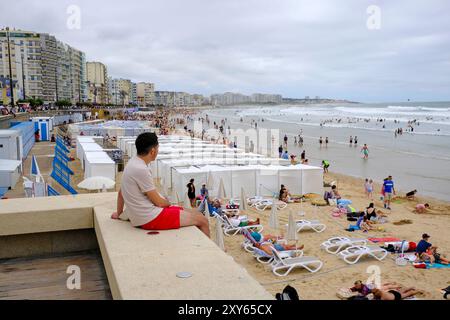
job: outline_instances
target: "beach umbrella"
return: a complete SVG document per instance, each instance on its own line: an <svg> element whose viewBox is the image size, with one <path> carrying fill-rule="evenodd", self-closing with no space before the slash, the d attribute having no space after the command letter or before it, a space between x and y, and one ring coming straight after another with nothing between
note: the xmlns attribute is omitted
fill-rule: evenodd
<svg viewBox="0 0 450 320"><path fill-rule="evenodd" d="M298 213L300 216L304 216L305 214L305 212L303 210L303 198L301 198L300 201L300 209Z"/></svg>
<svg viewBox="0 0 450 320"><path fill-rule="evenodd" d="M204 201L203 199L205 207L204 214L208 221L208 226L210 222L210 214L211 214L209 209L209 205L207 200L205 197Z"/></svg>
<svg viewBox="0 0 450 320"><path fill-rule="evenodd" d="M219 246L218 247L224 251L225 251L224 241L223 234L222 224L221 220L217 218L216 221L215 239L215 243Z"/></svg>
<svg viewBox="0 0 450 320"><path fill-rule="evenodd" d="M269 226L273 229L278 229L279 225L278 218L277 210L277 206L274 198L272 205L271 212L269 218Z"/></svg>
<svg viewBox="0 0 450 320"><path fill-rule="evenodd" d="M101 176L93 176L95 177L90 177L84 180L78 184L78 188L90 190L100 190L104 188L109 189L113 188L115 185L115 181L109 178Z"/></svg>
<svg viewBox="0 0 450 320"><path fill-rule="evenodd" d="M181 201L179 195L177 191L175 192L176 200L177 205L180 204Z"/></svg>
<svg viewBox="0 0 450 320"><path fill-rule="evenodd" d="M247 210L248 208L247 209L247 204L244 188L242 187L241 186L240 203L240 210Z"/></svg>
<svg viewBox="0 0 450 320"><path fill-rule="evenodd" d="M292 213L290 213L289 216L288 226L287 235L287 240L290 241L295 241L296 245L296 250L297 248L298 235L296 229L296 224L293 217Z"/></svg>
<svg viewBox="0 0 450 320"><path fill-rule="evenodd" d="M222 199L224 199L226 197L226 193L222 177L220 180L220 181L217 197L217 198Z"/></svg>
<svg viewBox="0 0 450 320"><path fill-rule="evenodd" d="M191 203L187 193L186 191L184 199L184 203L183 207L186 209L192 209Z"/></svg>
<svg viewBox="0 0 450 320"><path fill-rule="evenodd" d="M209 171L207 178L207 189L210 191L214 189L214 179L211 171Z"/></svg>

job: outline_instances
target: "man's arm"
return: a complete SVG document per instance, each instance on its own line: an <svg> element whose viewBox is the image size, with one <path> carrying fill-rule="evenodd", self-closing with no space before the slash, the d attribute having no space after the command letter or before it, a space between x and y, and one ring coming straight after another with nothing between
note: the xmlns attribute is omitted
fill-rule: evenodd
<svg viewBox="0 0 450 320"><path fill-rule="evenodd" d="M124 200L120 189L119 191L117 201L117 211L112 214L111 218L116 219L118 219L121 214L122 214L124 207Z"/></svg>
<svg viewBox="0 0 450 320"><path fill-rule="evenodd" d="M161 208L165 208L170 206L171 205L169 201L165 198L161 197L159 193L155 188L154 190L153 190L146 192L146 195L149 200L156 206Z"/></svg>

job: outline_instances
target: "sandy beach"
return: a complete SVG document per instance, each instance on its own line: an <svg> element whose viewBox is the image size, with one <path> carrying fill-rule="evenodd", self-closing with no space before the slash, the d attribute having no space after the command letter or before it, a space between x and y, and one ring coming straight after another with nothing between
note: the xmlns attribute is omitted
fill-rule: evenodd
<svg viewBox="0 0 450 320"><path fill-rule="evenodd" d="M430 242L439 247L441 252L448 257L450 256L450 240L448 236L448 227L450 223L450 203L429 198L419 198L418 201L401 200L397 203L393 203L388 223L384 224L385 232L373 231L366 233L360 231L350 232L344 231L352 222L347 221L346 217L336 218L331 216L332 207L328 206L314 208L309 202L303 204L304 217L299 217L300 204L289 204L287 208L278 212L281 227L287 224L289 213L293 214L295 219L318 219L328 227L321 234L313 231L300 231L298 244L305 245L304 256L315 256L325 263L322 269L316 273L311 273L303 269L294 270L287 277L278 277L273 274L269 267L257 262L255 258L240 247L244 237L240 235L229 237L225 236L225 244L227 252L270 292L274 295L282 290L288 284L295 287L302 299L339 299L336 293L339 288L350 287L357 280L366 281L370 275L366 269L371 266L379 266L381 273L381 282L396 282L405 286L409 286L424 290L426 294L415 296L419 299L442 299L442 295L439 290L450 284L449 269L416 269L410 264L406 266L397 266L394 260L396 255L390 254L381 262L369 258L361 260L355 265L349 265L339 258L320 249L320 244L329 238L336 236L346 236L359 238L378 237L394 237L410 241L419 241L423 232L428 232L431 236ZM344 198L351 199L356 210L363 210L369 203L363 191L364 180L334 173L327 173L324 181L337 181L341 194ZM260 218L264 228L263 234L285 234L287 229L272 230L268 225L270 210L261 213L253 209L244 212L251 218ZM410 212L417 202L430 202L436 213L430 214L417 214ZM413 223L402 225L394 225L393 222L408 218ZM379 199L375 201L376 208L383 208L382 203ZM214 237L214 225L211 229ZM378 185L374 190L379 190Z"/></svg>
<svg viewBox="0 0 450 320"><path fill-rule="evenodd" d="M262 213L252 209L243 212L252 219L259 217L264 227L264 234L285 234L289 213L293 214L295 219L318 219L327 226L325 232L302 231L299 235L298 245L304 245L304 255L317 257L325 264L318 273L311 273L303 269L294 270L287 277L277 277L271 272L270 267L257 262L253 256L242 249L243 235L224 236L226 252L273 295L280 291L288 284L296 288L301 299L339 299L336 294L339 288L350 287L356 279L364 281L372 274L366 272L370 266L379 266L381 274L381 282L398 282L405 286L412 286L424 290L425 294L416 297L420 299L443 299L439 290L450 284L449 269L416 269L410 264L406 266L397 266L394 260L396 256L389 254L382 262L368 258L362 260L355 265L349 265L335 256L327 253L319 247L322 242L334 236L345 236L361 238L378 237L394 237L409 241L419 241L422 233L431 234L430 242L439 247L444 256L450 257L450 239L447 234L450 223L450 202L420 196L414 201L402 199L393 202L387 223L382 225L386 231L372 231L365 233L360 231L350 232L344 230L351 224L345 217L331 217L331 206L314 207L308 202L303 203L302 208L306 216L297 215L301 208L299 203L289 204L287 208L278 212L280 225L280 230L272 230L268 224L270 209ZM336 181L342 197L351 200L355 209L362 210L371 202L364 193L364 179L331 172L324 175L324 182ZM54 144L46 142L36 143L32 153L36 154L44 177L48 178L50 171ZM75 173L71 180L74 187L85 178L78 159L69 164ZM429 214L416 214L412 212L416 204L429 202L433 211ZM377 209L387 212L379 198L380 184L374 183L374 202ZM23 197L22 183L20 180L16 188L7 194L8 198ZM52 186L63 194L68 193L51 179L46 180L51 182ZM396 225L392 223L405 219L411 220L412 224ZM119 190L122 172L117 174L115 190ZM215 219L211 219L211 238L214 239ZM24 166L25 174L29 173L30 159L27 159ZM73 148L70 152L74 158L76 153ZM88 191L77 189L81 194Z"/></svg>

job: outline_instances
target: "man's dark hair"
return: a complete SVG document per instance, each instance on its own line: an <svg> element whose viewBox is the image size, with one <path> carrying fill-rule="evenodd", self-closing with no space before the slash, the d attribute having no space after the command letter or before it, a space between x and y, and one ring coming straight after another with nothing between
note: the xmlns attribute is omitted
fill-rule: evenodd
<svg viewBox="0 0 450 320"><path fill-rule="evenodd" d="M135 143L138 155L144 156L148 154L152 148L158 146L158 138L156 134L152 132L146 132L139 135L136 140Z"/></svg>

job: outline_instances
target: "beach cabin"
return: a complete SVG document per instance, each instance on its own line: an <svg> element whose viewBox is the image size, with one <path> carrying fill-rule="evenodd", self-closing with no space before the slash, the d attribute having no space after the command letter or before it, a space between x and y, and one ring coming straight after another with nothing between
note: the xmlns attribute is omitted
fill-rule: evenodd
<svg viewBox="0 0 450 320"><path fill-rule="evenodd" d="M86 157L86 153L91 152L96 152L103 151L103 148L99 145L96 143L81 143L81 150L82 150L80 154L81 155L80 162L81 160L81 165L84 170L85 167Z"/></svg>
<svg viewBox="0 0 450 320"><path fill-rule="evenodd" d="M21 133L19 130L13 130L9 129L7 130L0 130L0 159L17 160L22 160L24 156L23 155L23 145Z"/></svg>
<svg viewBox="0 0 450 320"><path fill-rule="evenodd" d="M23 149L22 159L25 159L28 155L35 143L35 138L34 134L35 132L33 123L27 122L12 122L10 123L12 131L13 130L15 130L19 131L22 139L22 143Z"/></svg>
<svg viewBox="0 0 450 320"><path fill-rule="evenodd" d="M18 160L10 160L0 159L0 188L10 189L14 189L15 186L19 180L21 176L22 170L22 162Z"/></svg>
<svg viewBox="0 0 450 320"><path fill-rule="evenodd" d="M40 134L40 140L43 141L50 141L51 135L51 130L52 132L54 126L53 117L33 117L29 119L29 121L34 123L34 129L35 131L39 130Z"/></svg>
<svg viewBox="0 0 450 320"><path fill-rule="evenodd" d="M95 176L101 176L109 178L115 181L116 167L116 163L108 156L106 152L85 152L85 159L84 178L87 178Z"/></svg>

